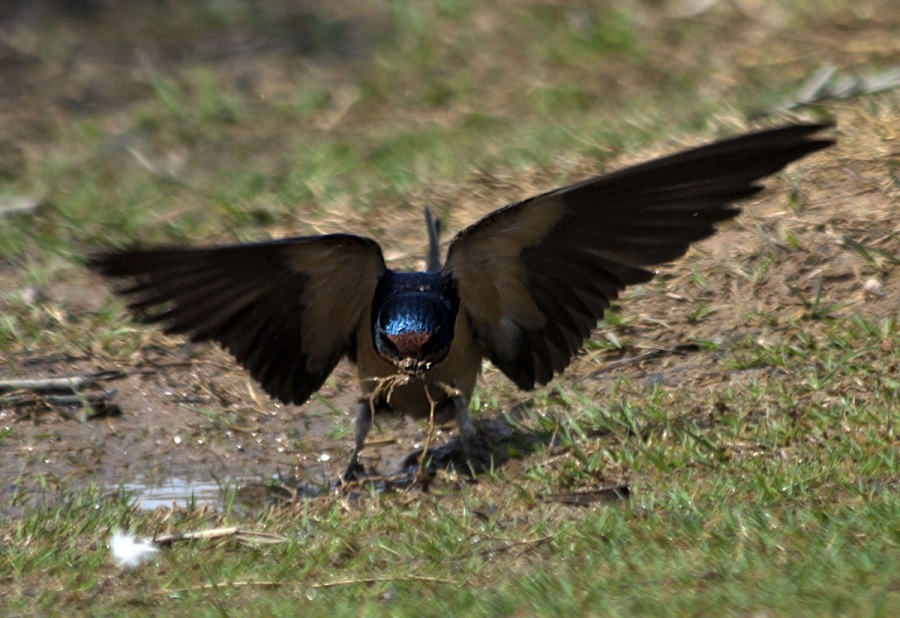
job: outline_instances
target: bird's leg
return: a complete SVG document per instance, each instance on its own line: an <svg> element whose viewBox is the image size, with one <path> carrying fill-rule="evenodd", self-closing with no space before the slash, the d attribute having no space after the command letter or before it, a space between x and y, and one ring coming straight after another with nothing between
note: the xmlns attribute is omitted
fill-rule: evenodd
<svg viewBox="0 0 900 618"><path fill-rule="evenodd" d="M449 398L454 406L455 418L464 455L467 463L474 472L489 466L491 457L490 449L472 422L470 417L468 403L461 394L455 394Z"/></svg>
<svg viewBox="0 0 900 618"><path fill-rule="evenodd" d="M364 467L358 461L359 455L364 445L365 440L371 428L374 410L371 401L367 399L358 404L358 408L355 429L355 447L346 471L342 478L346 483L362 476L365 471Z"/></svg>
<svg viewBox="0 0 900 618"><path fill-rule="evenodd" d="M465 443L472 441L477 435L477 431L470 418L468 405L465 399L462 395L455 395L450 398L454 406L455 418L461 440Z"/></svg>

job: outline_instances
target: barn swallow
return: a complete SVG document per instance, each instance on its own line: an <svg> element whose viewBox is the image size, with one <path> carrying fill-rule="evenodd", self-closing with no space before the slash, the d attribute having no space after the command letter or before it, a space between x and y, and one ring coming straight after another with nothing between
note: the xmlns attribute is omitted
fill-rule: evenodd
<svg viewBox="0 0 900 618"><path fill-rule="evenodd" d="M108 277L132 281L121 293L129 298L131 309L146 320L165 324L167 333L187 333L193 341L215 340L234 356L272 397L284 403L301 404L318 390L343 356L356 364L362 392L356 418L355 447L345 478L361 472L358 461L376 406L416 417L428 416L434 405L454 415L466 455L479 439L467 408L485 357L521 389L528 391L563 372L610 305L627 286L647 282L655 273L649 268L684 255L691 243L714 234L717 224L741 212L733 204L761 191L759 181L798 159L835 143L816 135L829 124L796 124L722 140L576 183L499 208L455 236L441 265L437 224L426 209L429 245L426 269L420 273L389 270L377 241L356 235L335 234L202 248L167 247L106 252L89 259L89 266Z"/></svg>

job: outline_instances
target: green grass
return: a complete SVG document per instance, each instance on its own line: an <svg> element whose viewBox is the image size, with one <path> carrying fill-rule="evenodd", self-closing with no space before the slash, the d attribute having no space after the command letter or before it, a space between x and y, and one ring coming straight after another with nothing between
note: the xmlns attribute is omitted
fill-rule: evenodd
<svg viewBox="0 0 900 618"><path fill-rule="evenodd" d="M228 488L225 509L136 510L129 495L62 473L26 473L24 463L0 475L0 613L12 615L469 615L896 615L900 594L900 467L896 420L900 402L900 317L895 306L872 305L839 277L814 276L821 246L864 229L839 250L855 257L856 276L879 276L889 286L897 267L896 232L844 219L879 197L896 204L897 181L877 166L890 141L858 137L890 134L900 101L891 93L804 112L807 117L840 115L843 147L861 151L771 197L785 226L760 225L754 255L703 261L681 264L687 282L668 276L632 291L586 344L588 358L551 386L525 396L495 373L477 389L473 407L494 416L523 403L522 425L559 443L513 460L474 482L442 472L427 491L323 497L263 508L242 504ZM0 219L0 367L16 374L23 357L69 353L98 365L132 367L153 335L125 320L122 305L84 273L82 258L100 247L162 242L200 243L343 230L381 232L387 249L421 255L419 208L426 203L461 226L503 203L644 154L743 129L746 117L777 103L817 68L824 38L841 62L880 65L889 61L875 42L897 22L866 19L880 3L827 2L815 12L783 0L768 21L722 2L695 17L671 16L665 2L601 3L586 8L512 3L501 10L462 0L358 7L348 15L292 13L285 3L258 13L236 2L169 3L126 17L142 29L123 29L113 13L94 23L48 18L37 30L34 63L49 76L34 105L41 117L10 124L29 158L25 173L0 181L0 195L40 195L44 205L36 215ZM115 527L148 536L231 525L282 536L285 541L267 546L230 540L175 542L135 571L116 568L105 545ZM121 67L101 63L56 84L80 39L114 45L137 30L163 49L126 65L125 79ZM263 35L274 50L216 60L215 53L168 53L165 46ZM255 408L245 395L235 408L205 403L191 409L211 434L239 429ZM597 367L655 347L666 352L673 338L699 348L585 380ZM554 497L624 483L631 489L630 500L577 507ZM55 427L4 461L71 446ZM777 296L778 303L734 309L726 297L731 286ZM24 421L0 408L0 449L17 450ZM105 92L123 80L135 83L95 105L76 105L81 90ZM286 457L311 449L304 436L290 435ZM337 424L326 439L350 442L349 424ZM811 263L776 288L786 265ZM806 189L836 200L825 205L807 204ZM39 303L22 296L29 286L52 294ZM75 301L55 290L76 287ZM670 291L691 302L666 301Z"/></svg>
<svg viewBox="0 0 900 618"><path fill-rule="evenodd" d="M52 610L62 605L94 614L166 608L166 612L216 614L240 604L262 614L302 607L304 612L410 615L609 614L693 615L767 610L780 614L890 615L900 598L900 544L896 412L898 352L880 353L884 342L897 341L898 323L866 321L858 317L766 345L744 340L734 352L735 382L698 400L690 386L638 386L625 382L599 404L566 389L549 392L565 415L560 446L526 459L520 472L497 471L473 485L447 478L429 493L365 495L349 500L322 498L259 511L236 506L220 515L202 510L136 513L125 496L108 496L96 488L72 490L48 488L44 506L28 509L1 529L5 552L0 574L8 611ZM210 528L231 524L284 536L284 544L261 546L194 541L174 544L134 572L116 570L105 546L111 529L121 527L145 534ZM583 508L559 504L552 494L589 489L622 475L630 481L631 501ZM879 375L875 392L860 391L861 378ZM221 588L195 589L208 583Z"/></svg>
<svg viewBox="0 0 900 618"><path fill-rule="evenodd" d="M519 7L492 25L492 33L478 37L477 4L450 2L427 7L401 1L393 4L386 23L365 34L370 61L365 71L350 65L350 80L331 77L326 68L274 97L265 96L265 83L255 84L250 73L241 81L205 59L168 63L151 59L137 66L141 88L118 114L81 114L45 129L50 142L39 162L13 189L45 195L51 215L37 232L16 227L0 229L0 255L11 257L29 250L79 250L110 238L183 241L189 238L259 236L259 224L279 220L302 225L302 218L340 203L368 211L408 198L411 191L434 180L459 181L478 169L533 166L546 168L560 158L588 155L599 162L675 134L706 127L712 114L723 109L723 99L698 97L698 79L708 58L680 67L680 75L661 69L653 33L642 31L628 11ZM176 14L189 14L199 32L267 30L230 3L206 3L192 10L178 9ZM773 95L773 90L737 85L728 90L724 103L748 108ZM336 26L325 16L298 16L307 36L327 40ZM59 38L54 47L40 50L46 62L61 61L69 30L59 23L45 33ZM134 16L166 43L179 39L161 25L161 15ZM174 207L183 213L177 220L159 221ZM685 25L676 21L666 27L673 38ZM773 85L778 90L795 86L789 78ZM629 83L616 83L621 72L630 75ZM534 79L517 82L511 78L534 74ZM118 42L117 32L100 34ZM520 37L535 44L518 45Z"/></svg>

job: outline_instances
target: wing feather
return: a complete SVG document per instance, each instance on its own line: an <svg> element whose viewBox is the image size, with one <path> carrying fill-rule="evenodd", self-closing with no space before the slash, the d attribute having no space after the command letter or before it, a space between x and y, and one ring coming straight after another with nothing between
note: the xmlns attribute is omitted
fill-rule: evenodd
<svg viewBox="0 0 900 618"><path fill-rule="evenodd" d="M499 209L458 234L451 243L444 271L456 279L462 306L487 357L517 385L526 390L545 383L563 371L610 304L626 286L649 281L654 273L646 268L681 257L692 243L714 234L717 224L741 212L731 204L763 190L757 181L782 169L789 163L833 144L832 140L814 137L827 124L798 124L732 138L589 179Z"/></svg>
<svg viewBox="0 0 900 618"><path fill-rule="evenodd" d="M194 341L215 340L228 350L274 398L286 403L302 403L319 388L342 356L354 353L355 333L371 305L377 283L387 270L378 244L367 238L344 234L206 248L165 248L111 252L94 257L88 264L105 276L133 281L121 293L129 298L129 308L149 321L163 323L168 333L187 333Z"/></svg>

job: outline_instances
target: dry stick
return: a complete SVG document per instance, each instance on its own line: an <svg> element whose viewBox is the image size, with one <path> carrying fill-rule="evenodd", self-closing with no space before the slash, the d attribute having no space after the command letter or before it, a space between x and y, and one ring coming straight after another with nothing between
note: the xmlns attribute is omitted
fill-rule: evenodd
<svg viewBox="0 0 900 618"><path fill-rule="evenodd" d="M399 441L395 438L381 438L378 439L367 441L367 444L370 446L382 445L393 444L397 444Z"/></svg>
<svg viewBox="0 0 900 618"><path fill-rule="evenodd" d="M350 585L390 582L415 581L437 583L452 585L460 585L458 581L449 579L420 576L409 576L405 577L378 577L342 580L310 584L305 587L311 589L324 589ZM164 590L159 591L158 594L170 594L189 591L217 589L230 587L234 588L254 586L265 587L276 587L291 584L299 584L299 582L252 581L237 581L228 583L209 583L183 588Z"/></svg>
<svg viewBox="0 0 900 618"><path fill-rule="evenodd" d="M189 532L180 532L158 535L153 538L153 542L157 544L170 544L176 541L186 540L213 539L225 537L234 537L243 542L248 542L253 541L270 544L287 542L287 538L275 534L242 530L236 526Z"/></svg>
<svg viewBox="0 0 900 618"><path fill-rule="evenodd" d="M368 584L386 582L414 581L440 583L452 585L460 585L458 581L449 579L423 576L392 577L379 577L356 579L341 580L310 585L309 589L322 589L363 583Z"/></svg>
<svg viewBox="0 0 900 618"><path fill-rule="evenodd" d="M365 380L369 382L375 382L375 387L366 399L369 405L372 423L374 422L376 409L375 404L379 397L384 396L385 400L389 405L395 389L398 386L402 386L408 384L410 379L410 375L399 373L387 376L371 378Z"/></svg>
<svg viewBox="0 0 900 618"><path fill-rule="evenodd" d="M448 397L460 396L462 392L448 384L438 381L423 384L424 385L426 397L428 399L430 407L429 418L429 430L423 450L420 463L420 472L423 476L427 474L427 457L428 451L433 440L435 429L435 412L437 403L431 395L429 386L433 385L442 389Z"/></svg>
<svg viewBox="0 0 900 618"><path fill-rule="evenodd" d="M26 391L46 393L72 393L94 384L97 380L91 376L77 375L68 377L56 378L10 379L0 381L0 393L11 391L26 390Z"/></svg>
<svg viewBox="0 0 900 618"><path fill-rule="evenodd" d="M487 555L497 553L504 553L518 546L527 545L529 551L541 545L554 539L560 533L554 533L554 534L531 540L526 540L515 542L496 548L487 548L476 553L475 555Z"/></svg>
<svg viewBox="0 0 900 618"><path fill-rule="evenodd" d="M101 371L97 373L50 378L33 378L0 380L0 405L11 406L26 405L42 402L47 405L59 408L82 407L86 404L99 409L104 406L112 406L110 400L115 391L107 391L101 394L83 394L82 389L94 386L99 382L124 377L126 373L119 371Z"/></svg>
<svg viewBox="0 0 900 618"><path fill-rule="evenodd" d="M434 436L434 432L435 428L434 423L436 403L430 394L430 390L427 383L424 386L426 397L429 403L429 428L428 432L420 460L419 474L422 479L427 478L427 457L430 446Z"/></svg>
<svg viewBox="0 0 900 618"><path fill-rule="evenodd" d="M637 362L660 355L664 351L659 349L654 349L654 350L633 356L612 361L600 368L592 372L589 377L593 377L613 370L625 365Z"/></svg>
<svg viewBox="0 0 900 618"><path fill-rule="evenodd" d="M429 386L434 385L442 389L448 397L452 397L462 395L459 390L445 383L438 381L428 383L424 383L425 394L430 406L429 417L429 430L423 450L420 462L420 473L424 478L427 473L427 457L428 451L433 440L435 429L435 412L437 403L431 395Z"/></svg>
<svg viewBox="0 0 900 618"><path fill-rule="evenodd" d="M556 415L554 427L553 432L548 443L548 447L546 450L546 455L544 458L544 463L548 463L550 459L552 453L559 433L559 429L561 424L558 412Z"/></svg>
<svg viewBox="0 0 900 618"><path fill-rule="evenodd" d="M85 404L95 407L107 404L109 403L109 394L84 394L80 393L72 395L19 395L14 392L9 395L6 395L0 398L0 404L12 406L31 404L41 402L54 407L61 407L66 408L81 407Z"/></svg>

